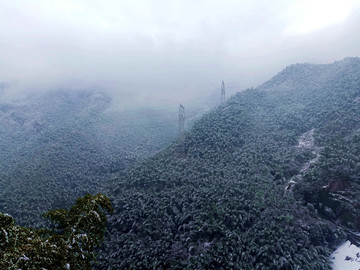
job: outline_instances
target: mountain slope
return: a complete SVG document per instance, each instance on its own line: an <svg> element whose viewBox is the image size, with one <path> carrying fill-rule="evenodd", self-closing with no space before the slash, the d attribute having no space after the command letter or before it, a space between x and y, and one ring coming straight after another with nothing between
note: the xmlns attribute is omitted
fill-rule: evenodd
<svg viewBox="0 0 360 270"><path fill-rule="evenodd" d="M87 193L96 193L107 180L114 177L118 172L140 160L153 154L166 146L175 138L177 131L176 123L171 123L167 117L156 113L149 109L142 111L133 110L125 112L114 109L113 102L110 97L98 92L90 91L66 91L62 90L33 95L17 102L0 103L0 156L1 160L0 169L0 211L9 213L22 225L39 226L42 219L40 215L51 209L68 207L79 197Z"/></svg>
<svg viewBox="0 0 360 270"><path fill-rule="evenodd" d="M111 218L108 235L100 254L100 269L214 269L324 269L330 269L328 257L335 246L346 238L346 230L357 230L358 195L359 171L356 154L359 148L358 131L360 127L360 59L349 58L329 65L296 64L287 68L265 84L255 89L249 89L234 96L224 105L206 115L194 124L193 128L174 144L154 157L123 173L113 184L112 191L115 213ZM331 203L332 196L344 196L349 214L345 220L338 212L338 206ZM347 181L341 189L322 188L324 184L331 184L337 175L341 175L341 182ZM324 191L328 199L326 205L321 199ZM309 142L311 147L303 147L305 138ZM314 147L320 151L314 153Z"/></svg>

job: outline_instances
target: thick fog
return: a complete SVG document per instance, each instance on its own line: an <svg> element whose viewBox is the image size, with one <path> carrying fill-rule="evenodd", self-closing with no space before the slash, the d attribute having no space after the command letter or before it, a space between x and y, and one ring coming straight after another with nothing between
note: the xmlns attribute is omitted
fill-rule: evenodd
<svg viewBox="0 0 360 270"><path fill-rule="evenodd" d="M160 0L114 1L108 0L54 0L50 1L0 0L0 82L6 82L8 86L1 98L11 98L26 92L56 89L96 89L106 91L126 104L146 102L157 104L176 104L202 98L219 91L222 79L226 83L228 95L242 89L258 85L270 78L287 65L299 62L328 63L350 56L360 56L360 4L355 0L330 1L318 0L281 1L189 0L170 1Z"/></svg>

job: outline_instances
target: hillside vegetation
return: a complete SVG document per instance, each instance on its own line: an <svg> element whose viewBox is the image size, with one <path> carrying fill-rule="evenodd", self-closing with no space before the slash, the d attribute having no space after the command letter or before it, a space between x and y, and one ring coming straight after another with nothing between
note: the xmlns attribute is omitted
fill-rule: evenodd
<svg viewBox="0 0 360 270"><path fill-rule="evenodd" d="M121 173L120 177L114 181L109 193L113 202L115 212L110 218L105 242L100 251L100 269L310 269L330 269L328 256L335 246L359 229L359 209L360 97L360 59L348 58L328 65L297 64L288 67L260 87L243 91L232 97L223 105L207 114L194 124L193 128L174 144L138 165Z"/></svg>
<svg viewBox="0 0 360 270"><path fill-rule="evenodd" d="M107 222L106 212L111 213L112 209L109 198L100 193L95 196L87 194L84 197L77 199L76 203L72 206L70 210L62 209L58 209L47 212L45 216L57 224L51 229L41 229L25 228L14 224L14 219L9 215L0 213L0 269L26 269L30 270L47 269L61 270L66 269L92 269L92 264L95 258L94 249L102 242Z"/></svg>
<svg viewBox="0 0 360 270"><path fill-rule="evenodd" d="M114 178L117 173L127 167L155 153L173 141L177 133L176 121L171 123L167 116L148 109L141 111L135 109L124 111L116 108L112 99L102 93L91 91L70 91L60 90L31 96L11 102L1 101L0 109L0 211L11 214L18 224L38 227L44 224L41 217L44 212L56 208L65 208L74 203L75 199L87 193L95 194L108 179Z"/></svg>

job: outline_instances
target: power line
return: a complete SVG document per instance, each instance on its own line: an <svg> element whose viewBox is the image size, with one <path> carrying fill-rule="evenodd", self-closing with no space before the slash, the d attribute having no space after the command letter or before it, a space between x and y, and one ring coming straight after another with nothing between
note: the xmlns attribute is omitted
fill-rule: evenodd
<svg viewBox="0 0 360 270"><path fill-rule="evenodd" d="M179 135L181 136L182 132L183 133L185 125L185 107L181 104L180 103L179 110Z"/></svg>
<svg viewBox="0 0 360 270"><path fill-rule="evenodd" d="M225 85L223 80L222 79L221 92L221 104L224 104L225 102Z"/></svg>

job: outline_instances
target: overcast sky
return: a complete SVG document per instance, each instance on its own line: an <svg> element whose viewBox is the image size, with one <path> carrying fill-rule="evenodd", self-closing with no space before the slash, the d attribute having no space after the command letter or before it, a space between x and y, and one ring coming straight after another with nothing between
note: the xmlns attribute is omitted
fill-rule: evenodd
<svg viewBox="0 0 360 270"><path fill-rule="evenodd" d="M219 89L223 79L226 84L228 93L261 84L290 64L299 62L328 63L350 56L360 56L360 1L356 0L237 0L67 0L0 0L0 81L8 81L13 85L12 92L64 88L96 88L115 93L127 100L171 100L177 103L184 102L189 98L200 98Z"/></svg>

